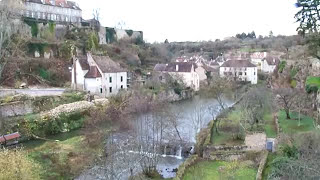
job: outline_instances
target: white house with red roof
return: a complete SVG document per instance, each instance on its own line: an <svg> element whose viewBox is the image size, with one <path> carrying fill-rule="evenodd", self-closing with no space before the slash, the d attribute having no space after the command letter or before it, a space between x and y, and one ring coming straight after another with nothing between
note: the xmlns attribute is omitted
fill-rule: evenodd
<svg viewBox="0 0 320 180"><path fill-rule="evenodd" d="M232 78L237 81L244 81L251 82L251 84L257 84L258 80L258 76L257 75L258 73L257 66L251 63L250 61L246 60L229 60L220 66L219 73L221 78L222 77L228 77Z"/></svg>
<svg viewBox="0 0 320 180"><path fill-rule="evenodd" d="M114 95L116 95L119 91L127 89L127 71L120 67L120 65L112 60L107 56L94 56L89 53L88 52L87 56L79 57L74 57L74 63L72 69L72 87L77 90L90 91L90 93L98 95L104 97L108 97Z"/></svg>

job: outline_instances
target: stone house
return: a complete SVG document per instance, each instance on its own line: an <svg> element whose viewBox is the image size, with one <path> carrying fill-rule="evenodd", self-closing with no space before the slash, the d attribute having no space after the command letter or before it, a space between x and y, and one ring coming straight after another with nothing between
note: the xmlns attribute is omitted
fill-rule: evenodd
<svg viewBox="0 0 320 180"><path fill-rule="evenodd" d="M74 63L72 69L72 88L77 90L90 91L90 93L98 95L102 97L108 97L114 95L116 95L119 91L127 89L127 71L121 68L119 64L113 61L107 56L94 56L89 53L86 55L88 56L76 57L73 58Z"/></svg>
<svg viewBox="0 0 320 180"><path fill-rule="evenodd" d="M230 61L226 61L220 68L219 71L220 77L231 77L235 79L237 81L242 81L251 82L251 84L257 84L258 80L257 71L257 66L251 63L250 61L246 60L228 60Z"/></svg>
<svg viewBox="0 0 320 180"><path fill-rule="evenodd" d="M273 73L280 63L280 59L278 57L268 56L266 58L262 59L261 70L262 72L267 73Z"/></svg>
<svg viewBox="0 0 320 180"><path fill-rule="evenodd" d="M258 70L261 70L262 68L263 59L265 59L268 55L268 53L266 52L256 52L254 53L250 56L251 60L251 62L257 66Z"/></svg>
<svg viewBox="0 0 320 180"><path fill-rule="evenodd" d="M157 76L159 81L164 82L166 81L166 76L169 75L173 78L176 79L181 79L185 85L187 87L191 88L196 91L199 91L200 87L200 78L198 74L196 73L195 68L196 70L196 65L192 63L184 62L173 62L175 63L165 64L157 64L154 69L155 72L158 73Z"/></svg>
<svg viewBox="0 0 320 180"><path fill-rule="evenodd" d="M39 20L48 20L57 22L76 23L81 23L82 19L82 11L76 3L71 1L65 0L25 0L25 9L23 13L24 18L25 17L32 18Z"/></svg>

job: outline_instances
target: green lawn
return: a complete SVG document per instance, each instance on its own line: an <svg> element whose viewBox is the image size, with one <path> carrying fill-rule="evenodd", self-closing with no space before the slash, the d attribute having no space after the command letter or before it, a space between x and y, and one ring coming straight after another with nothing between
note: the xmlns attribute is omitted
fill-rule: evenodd
<svg viewBox="0 0 320 180"><path fill-rule="evenodd" d="M301 116L300 126L299 127L298 113L294 112L290 113L291 117L291 119L286 119L286 115L285 111L280 111L278 114L279 120L279 124L283 132L286 133L291 134L295 133L304 132L310 131L314 129L314 123L313 125L314 120L308 116L302 115Z"/></svg>
<svg viewBox="0 0 320 180"><path fill-rule="evenodd" d="M263 118L265 122L265 131L268 138L276 138L277 135L275 123L273 120L272 114L270 113L265 113L263 117Z"/></svg>
<svg viewBox="0 0 320 180"><path fill-rule="evenodd" d="M239 162L234 162L212 161L203 161L201 162L188 168L183 178L183 180L210 180L231 179L229 178L240 180L254 180L256 177L257 170L244 163Z"/></svg>
<svg viewBox="0 0 320 180"><path fill-rule="evenodd" d="M215 133L214 134L212 141L213 141L212 144L215 145L225 145L230 146L241 145L245 142L242 140L236 140L231 136L233 135L228 133L222 132L221 131L219 135Z"/></svg>
<svg viewBox="0 0 320 180"><path fill-rule="evenodd" d="M52 141L34 140L23 143L24 149L28 154L28 157L40 165L41 179L71 179L75 176L79 174L84 168L92 163L95 157L101 153L98 147L94 148L88 147L84 145L85 137L81 134L80 130L76 131L73 131L69 133L63 133L56 136L48 137L48 139L52 139Z"/></svg>

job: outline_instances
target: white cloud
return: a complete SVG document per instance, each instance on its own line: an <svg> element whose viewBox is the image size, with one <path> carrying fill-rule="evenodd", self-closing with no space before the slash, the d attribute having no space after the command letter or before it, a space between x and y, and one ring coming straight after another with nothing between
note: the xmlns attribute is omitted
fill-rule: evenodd
<svg viewBox="0 0 320 180"><path fill-rule="evenodd" d="M122 20L126 23L126 27L135 30L140 30L144 32L145 39L150 42L156 41L161 42L167 38L170 41L190 41L213 40L218 38L223 39L224 37L233 36L238 33L255 31L259 35L267 35L271 29L275 34L288 35L296 34L296 28L298 25L294 23L294 14L298 11L294 6L295 0L230 0L226 1L216 0L130 0L118 0L114 1L100 0L76 0L82 9L84 18L91 18L93 9L100 8L101 21L104 26L113 27Z"/></svg>

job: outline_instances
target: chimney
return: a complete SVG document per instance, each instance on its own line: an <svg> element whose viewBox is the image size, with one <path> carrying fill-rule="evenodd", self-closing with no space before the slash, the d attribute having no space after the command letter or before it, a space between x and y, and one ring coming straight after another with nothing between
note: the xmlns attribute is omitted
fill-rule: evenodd
<svg viewBox="0 0 320 180"><path fill-rule="evenodd" d="M176 64L176 69L177 73L179 70L179 66L180 65Z"/></svg>

